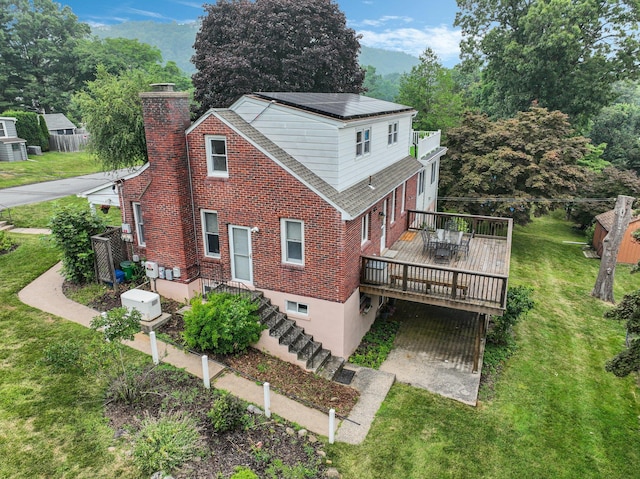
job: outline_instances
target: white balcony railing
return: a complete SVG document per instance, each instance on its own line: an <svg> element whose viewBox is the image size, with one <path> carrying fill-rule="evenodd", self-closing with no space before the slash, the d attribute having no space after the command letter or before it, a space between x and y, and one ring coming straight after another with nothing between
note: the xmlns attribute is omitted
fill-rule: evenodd
<svg viewBox="0 0 640 479"><path fill-rule="evenodd" d="M420 159L440 146L441 130L435 131L413 131L413 144L417 146L417 158Z"/></svg>

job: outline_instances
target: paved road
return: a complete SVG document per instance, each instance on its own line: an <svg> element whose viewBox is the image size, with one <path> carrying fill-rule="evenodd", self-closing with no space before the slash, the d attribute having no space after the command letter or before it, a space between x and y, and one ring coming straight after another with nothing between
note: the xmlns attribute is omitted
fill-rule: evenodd
<svg viewBox="0 0 640 479"><path fill-rule="evenodd" d="M126 169L121 169L114 172L104 172L39 183L28 185L0 189L0 208L12 207L52 200L71 195L77 194L112 181L132 173L134 170Z"/></svg>

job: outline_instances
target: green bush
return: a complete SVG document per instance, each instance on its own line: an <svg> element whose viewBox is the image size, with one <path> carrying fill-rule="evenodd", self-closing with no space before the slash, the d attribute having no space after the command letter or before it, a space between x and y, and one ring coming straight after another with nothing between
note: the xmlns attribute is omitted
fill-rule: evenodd
<svg viewBox="0 0 640 479"><path fill-rule="evenodd" d="M105 225L101 218L90 211L88 204L83 207L72 206L60 207L56 209L49 225L51 229L53 242L62 250L63 272L67 280L76 283L86 283L95 279L94 262L94 255L91 244L91 236L103 232Z"/></svg>
<svg viewBox="0 0 640 479"><path fill-rule="evenodd" d="M0 253L5 252L11 251L16 245L16 242L8 235L7 235L5 231L0 231Z"/></svg>
<svg viewBox="0 0 640 479"><path fill-rule="evenodd" d="M228 354L242 351L259 340L261 332L267 327L262 325L256 312L258 308L257 304L245 298L227 293L209 294L205 304L200 296L191 300L191 308L184 316L184 328L183 337L188 347L202 351L208 350L220 354Z"/></svg>
<svg viewBox="0 0 640 479"><path fill-rule="evenodd" d="M230 479L258 479L259 476L250 469L246 467L241 466L237 466L233 475L232 475Z"/></svg>
<svg viewBox="0 0 640 479"><path fill-rule="evenodd" d="M350 356L349 361L354 364L375 369L379 368L393 348L393 344L400 325L398 321L379 317L375 321L368 332L364 336L360 344L354 353Z"/></svg>
<svg viewBox="0 0 640 479"><path fill-rule="evenodd" d="M507 293L507 300L505 313L501 316L494 316L493 319L494 326L487 336L487 341L495 344L508 346L512 341L512 327L520 320L522 315L525 314L534 307L535 303L532 298L533 288L522 286L516 286L509 289Z"/></svg>
<svg viewBox="0 0 640 479"><path fill-rule="evenodd" d="M45 123L42 117L35 113L31 112L13 110L11 111L6 111L0 116L14 117L17 119L16 124L17 135L27 141L27 145L32 146L41 146L42 151L47 151L49 146L48 142L49 134L47 129L44 137L41 127L40 122Z"/></svg>
<svg viewBox="0 0 640 479"><path fill-rule="evenodd" d="M201 444L200 430L195 419L185 414L176 413L157 418L147 417L143 420L141 428L135 438L133 453L134 463L144 474L151 474L158 471L169 472L179 467L185 462L201 454L202 449Z"/></svg>
<svg viewBox="0 0 640 479"><path fill-rule="evenodd" d="M211 409L207 414L215 431L220 432L230 431L240 428L244 423L246 414L244 404L237 398L227 393L220 393L215 400Z"/></svg>
<svg viewBox="0 0 640 479"><path fill-rule="evenodd" d="M595 223L592 223L590 226L585 229L584 233L585 237L585 241L586 241L588 245L592 245L595 232Z"/></svg>

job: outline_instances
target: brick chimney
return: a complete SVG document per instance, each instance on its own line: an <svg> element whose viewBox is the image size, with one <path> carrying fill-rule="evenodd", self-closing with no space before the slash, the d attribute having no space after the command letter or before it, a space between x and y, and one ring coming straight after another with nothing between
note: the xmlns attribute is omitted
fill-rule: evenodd
<svg viewBox="0 0 640 479"><path fill-rule="evenodd" d="M145 220L146 252L147 259L167 268L179 267L182 275L174 281L187 282L198 274L194 232L194 227L185 131L190 125L189 98L187 92L175 92L171 83L152 84L153 91L140 93L149 163L150 180L148 188L144 191L141 201Z"/></svg>

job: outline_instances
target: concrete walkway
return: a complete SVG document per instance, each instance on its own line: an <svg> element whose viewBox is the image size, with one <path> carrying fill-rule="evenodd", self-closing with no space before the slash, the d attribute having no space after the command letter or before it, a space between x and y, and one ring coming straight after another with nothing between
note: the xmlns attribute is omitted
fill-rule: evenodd
<svg viewBox="0 0 640 479"><path fill-rule="evenodd" d="M336 421L336 425L339 429L336 435L336 440L358 445L366 436L377 411L394 381L395 375L349 365L348 368L358 370L352 384L360 393L360 399L347 420ZM63 278L60 272L63 265L60 262L19 292L19 299L28 305L88 327L92 319L100 313L95 310L67 299L62 292ZM289 421L294 422L314 433L329 436L329 419L327 414L308 407L272 391L271 396L271 411ZM244 400L263 407L263 388L254 382L231 373L223 365L209 360L209 373L212 386L225 390ZM202 360L200 356L190 353L158 340L158 350L161 361L183 369L196 376L202 378ZM125 343L131 347L151 355L151 347L149 335L138 333L133 341Z"/></svg>

